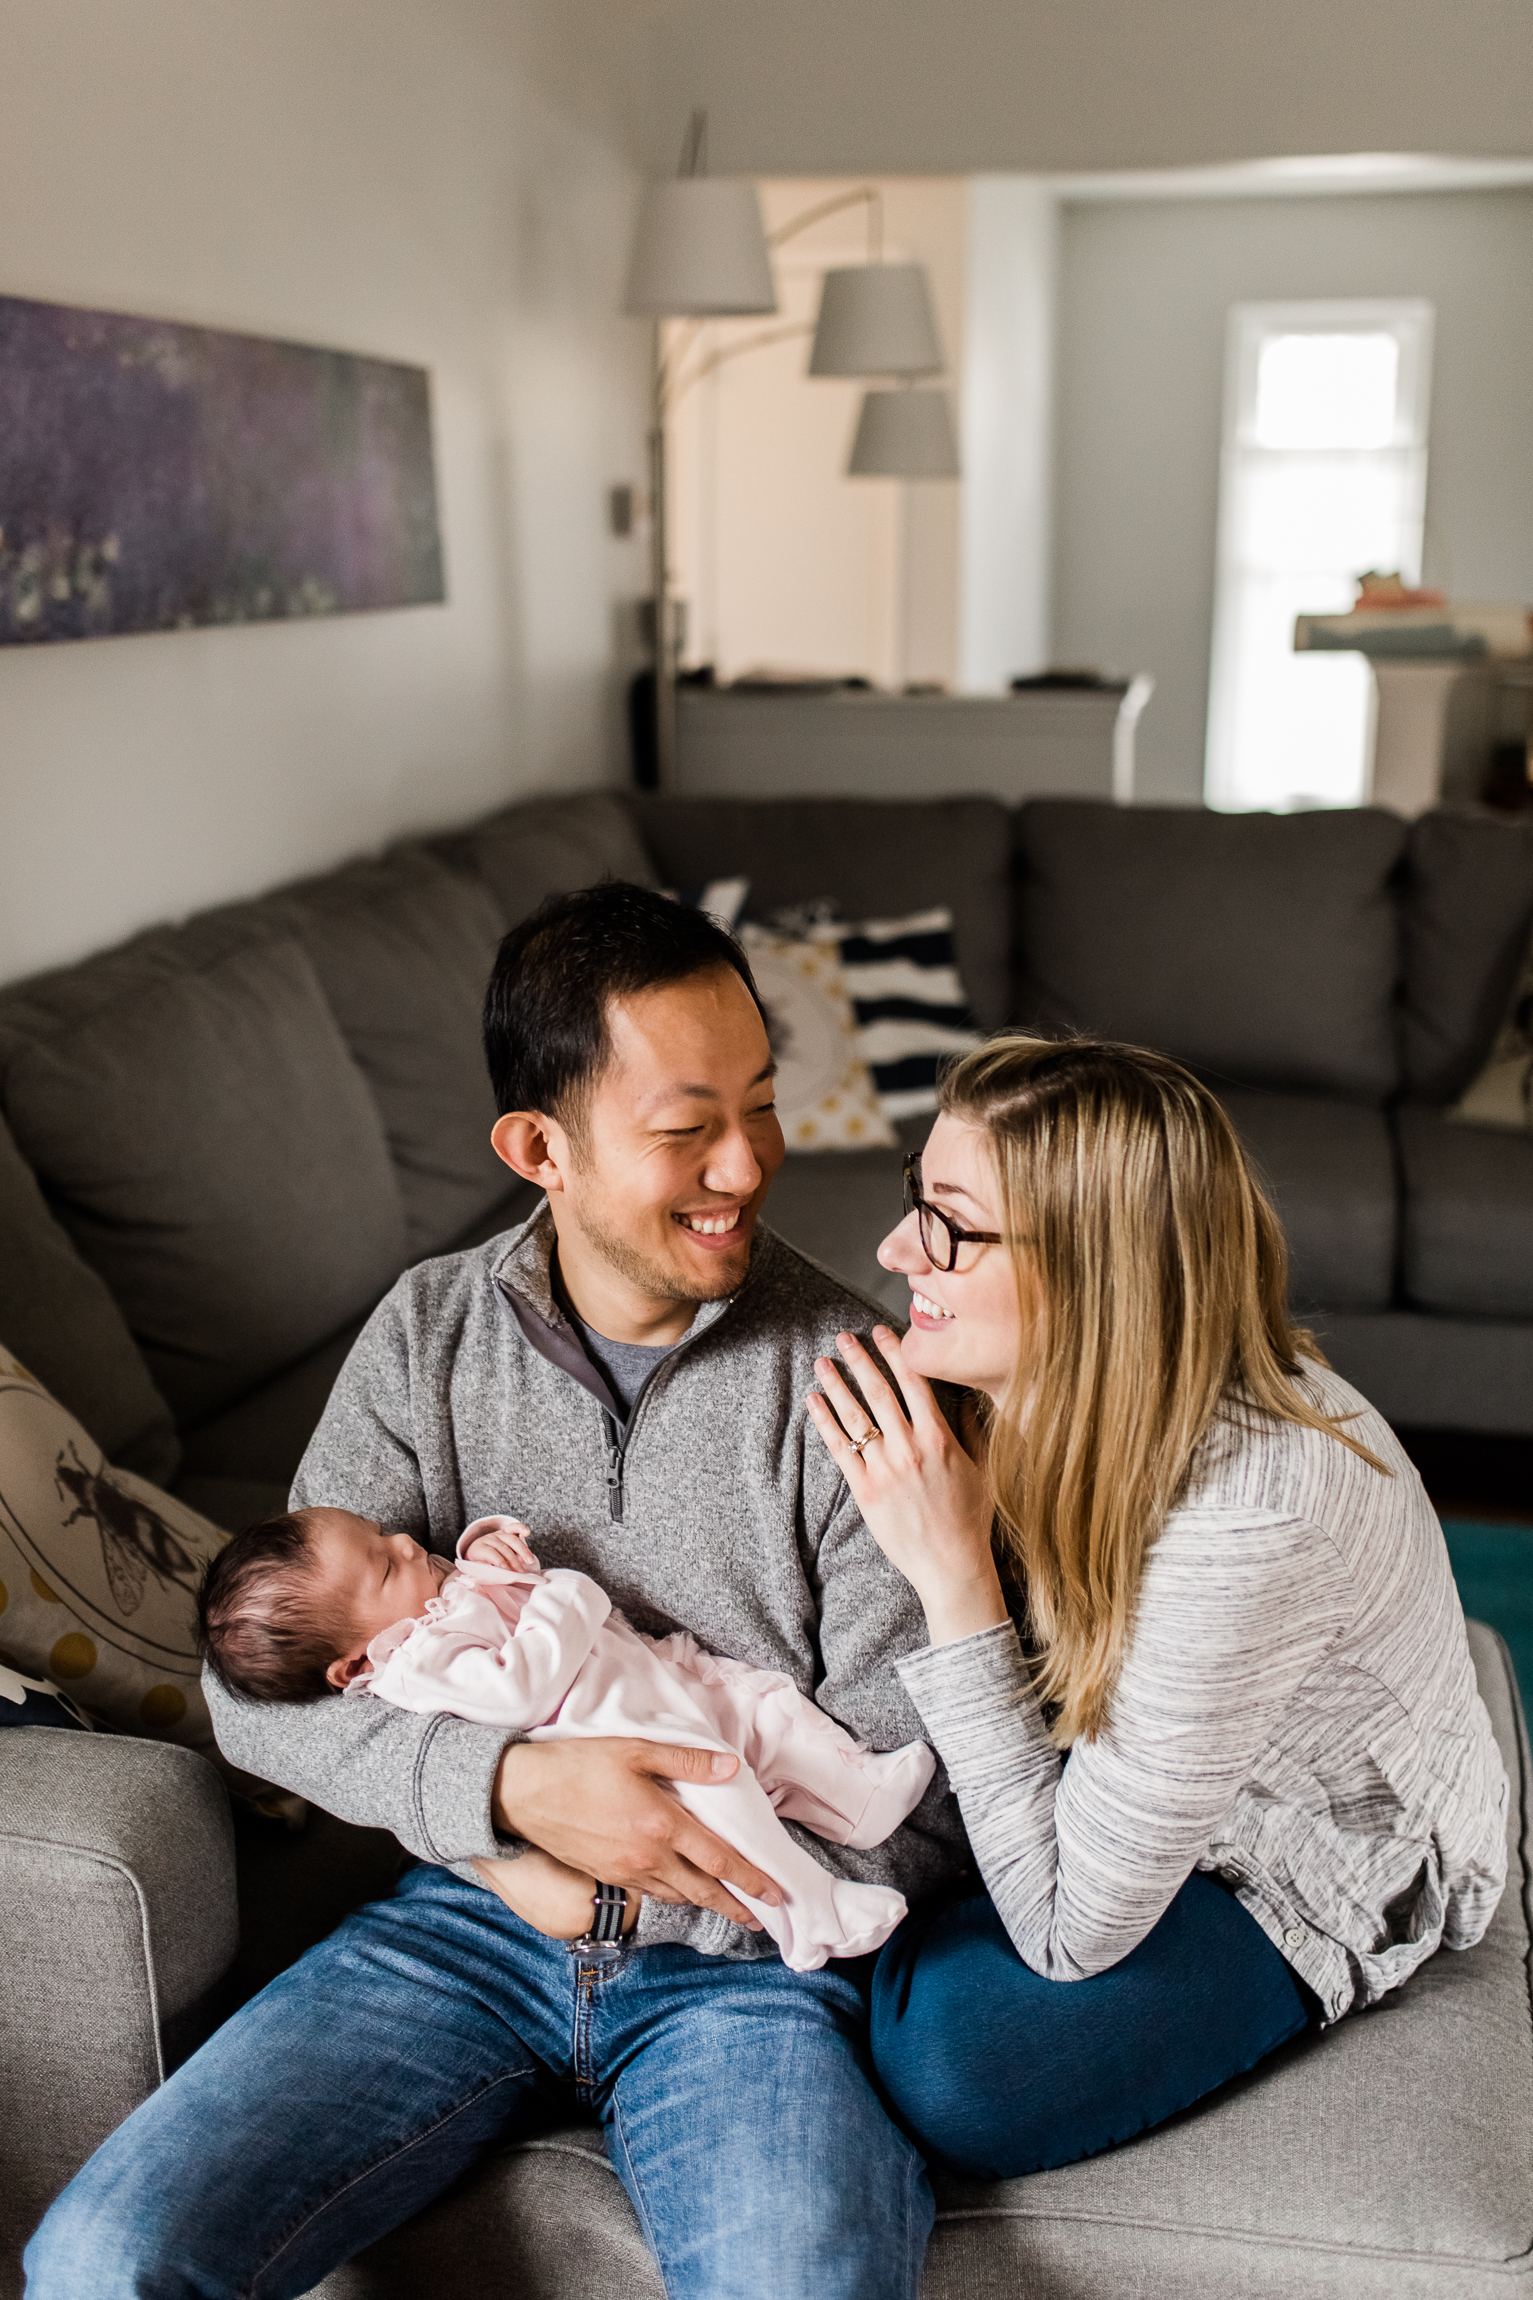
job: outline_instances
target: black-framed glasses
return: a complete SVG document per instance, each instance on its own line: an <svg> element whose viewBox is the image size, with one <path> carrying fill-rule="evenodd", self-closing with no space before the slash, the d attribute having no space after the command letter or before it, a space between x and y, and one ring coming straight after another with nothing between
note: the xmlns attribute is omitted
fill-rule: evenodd
<svg viewBox="0 0 1533 2300"><path fill-rule="evenodd" d="M988 1245L1003 1242L1003 1234L962 1228L921 1195L921 1154L909 1154L903 1162L903 1202L905 1215L916 1212L922 1249L934 1269L945 1274L954 1271L959 1246L966 1242Z"/></svg>

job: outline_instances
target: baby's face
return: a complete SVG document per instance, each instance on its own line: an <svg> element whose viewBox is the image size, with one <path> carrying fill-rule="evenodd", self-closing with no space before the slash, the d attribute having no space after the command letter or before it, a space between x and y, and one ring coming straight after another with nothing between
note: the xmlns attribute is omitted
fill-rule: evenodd
<svg viewBox="0 0 1533 2300"><path fill-rule="evenodd" d="M311 1545L314 1586L323 1606L354 1625L354 1636L361 1647L394 1623L423 1614L449 1572L449 1563L430 1554L413 1538L341 1509L316 1509Z"/></svg>

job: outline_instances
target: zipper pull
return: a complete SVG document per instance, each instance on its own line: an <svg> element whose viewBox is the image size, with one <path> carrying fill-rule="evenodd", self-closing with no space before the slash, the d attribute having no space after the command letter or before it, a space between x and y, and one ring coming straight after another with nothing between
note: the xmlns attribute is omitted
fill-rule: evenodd
<svg viewBox="0 0 1533 2300"><path fill-rule="evenodd" d="M606 1417L604 1425L606 1441L605 1474L608 1489L610 1517L615 1521L622 1522L624 1514L623 1451L612 1417Z"/></svg>

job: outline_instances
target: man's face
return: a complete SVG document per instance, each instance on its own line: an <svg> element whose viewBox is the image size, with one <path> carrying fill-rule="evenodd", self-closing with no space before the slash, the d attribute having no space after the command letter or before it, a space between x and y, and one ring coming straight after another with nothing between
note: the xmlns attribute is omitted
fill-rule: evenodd
<svg viewBox="0 0 1533 2300"><path fill-rule="evenodd" d="M760 1015L738 974L724 965L612 1004L608 1016L612 1058L589 1092L580 1140L561 1163L562 1190L555 1209L564 1260L567 1224L579 1232L579 1240L650 1301L680 1303L720 1299L736 1291L746 1275L755 1223L785 1147L774 1104L771 1051Z"/></svg>

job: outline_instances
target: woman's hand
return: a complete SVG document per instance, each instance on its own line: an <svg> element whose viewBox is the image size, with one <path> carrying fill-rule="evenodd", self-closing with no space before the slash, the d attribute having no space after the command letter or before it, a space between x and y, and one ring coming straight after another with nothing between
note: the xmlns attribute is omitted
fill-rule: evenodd
<svg viewBox="0 0 1533 2300"><path fill-rule="evenodd" d="M515 1858L474 1858L472 1865L486 1886L526 1923L549 1937L567 1941L581 1938L593 1925L596 1880L534 1848ZM626 1935L637 1922L644 1896L630 1891L622 1928Z"/></svg>
<svg viewBox="0 0 1533 2300"><path fill-rule="evenodd" d="M922 1600L932 1644L943 1644L1006 1620L1007 1611L991 1547L991 1509L984 1475L949 1427L925 1378L902 1367L900 1338L887 1326L873 1329L879 1350L894 1372L905 1410L875 1358L848 1332L836 1337L841 1357L858 1382L865 1405L851 1390L832 1360L821 1358L815 1366L826 1395L811 1392L806 1403L815 1427L844 1474L869 1531Z"/></svg>

